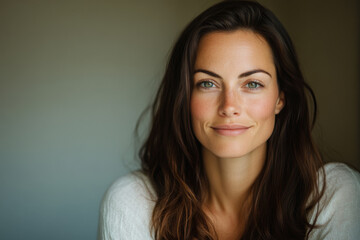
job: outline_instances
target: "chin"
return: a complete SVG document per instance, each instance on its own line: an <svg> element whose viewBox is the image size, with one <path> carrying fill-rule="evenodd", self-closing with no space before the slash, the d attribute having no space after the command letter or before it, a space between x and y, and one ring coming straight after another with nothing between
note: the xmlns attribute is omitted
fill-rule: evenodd
<svg viewBox="0 0 360 240"><path fill-rule="evenodd" d="M250 144L250 142L245 142L247 143L241 142L242 143L236 142L223 142L221 143L217 142L217 144L209 143L203 146L205 151L209 154L214 156L218 158L226 158L230 159L233 158L239 158L247 156L251 156L256 158L262 156L266 155L266 142L257 144L256 143Z"/></svg>
<svg viewBox="0 0 360 240"><path fill-rule="evenodd" d="M237 146L226 146L222 147L220 146L215 147L217 148L212 148L212 150L207 149L207 151L218 158L239 158L244 156L252 152L246 149L241 149L241 147Z"/></svg>

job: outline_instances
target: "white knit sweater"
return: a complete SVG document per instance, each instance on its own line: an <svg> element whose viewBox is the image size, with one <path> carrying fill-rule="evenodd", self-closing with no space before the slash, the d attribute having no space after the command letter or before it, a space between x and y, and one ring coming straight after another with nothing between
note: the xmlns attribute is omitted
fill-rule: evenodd
<svg viewBox="0 0 360 240"><path fill-rule="evenodd" d="M149 240L153 239L150 231L150 221L156 197L147 177L137 172L122 177L113 183L104 196L100 211L100 215L98 237L99 240ZM325 169L327 185L325 194L319 204L322 210L316 223L324 225L321 228L313 230L310 236L310 240L356 240L360 239L360 174L344 164L338 163L330 163L325 165ZM313 221L314 215L308 217Z"/></svg>

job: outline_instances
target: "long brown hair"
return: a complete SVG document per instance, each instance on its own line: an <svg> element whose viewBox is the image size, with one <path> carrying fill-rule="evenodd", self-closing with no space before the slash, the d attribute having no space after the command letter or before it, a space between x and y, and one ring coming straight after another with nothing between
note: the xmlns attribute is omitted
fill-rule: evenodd
<svg viewBox="0 0 360 240"><path fill-rule="evenodd" d="M203 193L208 186L202 163L201 146L195 137L191 126L190 101L193 84L192 79L194 63L200 38L208 33L216 31L233 31L239 29L247 29L262 36L271 47L277 72L279 89L285 94L285 105L276 118L274 131L268 141L267 157L264 167L252 186L252 202L245 230L241 239L307 239L309 233L315 226L314 222L309 222L308 215L312 210L318 214L316 207L324 191L318 188L318 170L323 170L321 158L312 141L311 132L316 116L316 101L313 92L303 78L291 39L282 25L272 12L255 2L245 1L223 1L209 8L193 20L181 34L173 49L152 109L151 131L140 151L143 172L149 177L157 195L157 199L152 216L152 229L156 239L217 239L216 233L211 222L202 209Z"/></svg>

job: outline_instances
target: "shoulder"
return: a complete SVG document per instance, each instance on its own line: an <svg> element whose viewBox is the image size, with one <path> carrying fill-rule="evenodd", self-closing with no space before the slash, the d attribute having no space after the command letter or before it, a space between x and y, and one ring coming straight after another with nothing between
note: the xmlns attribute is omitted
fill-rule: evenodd
<svg viewBox="0 0 360 240"><path fill-rule="evenodd" d="M129 174L120 178L113 183L107 191L104 197L103 202L104 207L110 207L114 210L130 213L144 213L143 210L147 209L153 203L154 199L154 192L149 180L147 176L140 172L133 172ZM146 208L139 208L139 206L143 206Z"/></svg>
<svg viewBox="0 0 360 240"><path fill-rule="evenodd" d="M360 173L343 163L329 163L324 166L326 183L325 186L324 202L330 207L334 207L341 206L353 203L357 203L357 207L360 207L358 204L360 203Z"/></svg>
<svg viewBox="0 0 360 240"><path fill-rule="evenodd" d="M360 211L360 174L345 164L341 163L329 163L324 166L325 180L325 191L322 198L318 204L318 208L320 212L317 222L318 228L313 231L311 239L345 239L350 240L357 239L360 234L360 215L358 214ZM320 178L320 188L324 186L322 178Z"/></svg>
<svg viewBox="0 0 360 240"><path fill-rule="evenodd" d="M143 174L139 172L133 172L115 181L110 187L105 194L101 205L99 227L99 239L123 239L125 235L127 239L150 239L150 221L155 201L155 194L148 178Z"/></svg>
<svg viewBox="0 0 360 240"><path fill-rule="evenodd" d="M326 177L327 182L333 185L337 186L341 185L352 186L356 188L357 190L360 186L359 184L360 178L360 173L355 170L354 170L345 164L343 163L328 163L324 166Z"/></svg>
<svg viewBox="0 0 360 240"><path fill-rule="evenodd" d="M114 207L122 207L117 204L120 202L130 206L133 205L133 201L139 202L137 201L147 202L153 200L154 191L147 176L140 172L141 171L137 171L128 174L118 179L114 182L112 184L107 191L104 198L104 202L111 204Z"/></svg>

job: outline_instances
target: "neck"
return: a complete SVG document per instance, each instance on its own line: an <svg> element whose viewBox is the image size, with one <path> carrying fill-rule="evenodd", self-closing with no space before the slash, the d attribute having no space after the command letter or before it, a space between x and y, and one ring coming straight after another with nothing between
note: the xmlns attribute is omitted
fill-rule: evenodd
<svg viewBox="0 0 360 240"><path fill-rule="evenodd" d="M247 208L250 196L249 196L251 187L255 180L261 172L266 156L266 144L253 151L253 152L239 158L220 158L214 155L209 151L205 149L203 151L203 158L205 171L209 182L209 188L206 197L206 201L205 203L211 212L220 212L224 214L231 214L237 216L244 216L247 212Z"/></svg>

